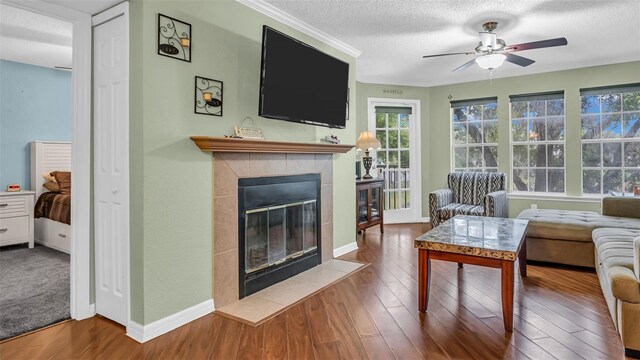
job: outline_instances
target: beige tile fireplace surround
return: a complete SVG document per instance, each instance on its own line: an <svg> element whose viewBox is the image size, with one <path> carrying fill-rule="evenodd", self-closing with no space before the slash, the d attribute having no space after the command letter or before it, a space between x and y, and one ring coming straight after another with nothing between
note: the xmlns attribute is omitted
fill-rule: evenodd
<svg viewBox="0 0 640 360"><path fill-rule="evenodd" d="M245 178L316 173L321 174L321 238L322 258L323 262L333 258L333 154L262 153L246 152L213 152L213 171L213 298L217 309L239 300L238 247L238 178Z"/></svg>

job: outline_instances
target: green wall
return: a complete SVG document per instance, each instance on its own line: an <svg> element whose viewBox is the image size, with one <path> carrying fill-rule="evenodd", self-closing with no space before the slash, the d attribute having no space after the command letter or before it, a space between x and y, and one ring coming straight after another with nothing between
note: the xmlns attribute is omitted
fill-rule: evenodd
<svg viewBox="0 0 640 360"><path fill-rule="evenodd" d="M428 108L424 111L425 104L423 100L422 129L422 174L423 216L428 216L427 198L430 191L444 187L446 183L446 175L450 172L451 146L450 104L449 95L454 100L470 99L494 96L498 97L499 145L499 170L509 174L509 95L563 90L565 94L566 150L566 192L569 199L509 199L509 216L514 217L522 210L534 203L540 208L555 208L594 211L600 211L599 201L591 199L572 199L581 196L581 163L579 89L584 88L640 82L640 62L624 63L514 77L494 79L492 85L488 80L442 86L422 88L358 83L358 129L363 129L367 126L366 97L382 97L380 93L383 88L403 89L405 98L427 99ZM387 97L398 97L394 94Z"/></svg>
<svg viewBox="0 0 640 360"><path fill-rule="evenodd" d="M336 134L345 143L355 143L356 120L347 121L347 129L338 130L260 118L257 115L260 74L262 24L266 24L295 37L349 63L351 98L355 98L355 59L234 1L147 1L133 0L130 5L131 27L130 142L131 150L131 319L141 324L147 324L212 298L212 155L199 150L188 137L192 135L222 136L230 134L245 116L252 116L256 126L263 129L266 139L305 142L316 142L325 135ZM338 247L355 241L355 190L353 170L355 150L334 157L334 246ZM192 62L188 63L157 55L157 16L158 12L192 24ZM196 75L224 81L224 117L194 115L194 79ZM350 118L355 119L355 106L351 106Z"/></svg>

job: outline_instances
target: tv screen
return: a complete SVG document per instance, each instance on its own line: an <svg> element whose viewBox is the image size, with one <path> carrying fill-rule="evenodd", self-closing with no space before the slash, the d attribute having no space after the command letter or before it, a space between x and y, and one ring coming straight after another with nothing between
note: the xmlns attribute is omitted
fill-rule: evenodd
<svg viewBox="0 0 640 360"><path fill-rule="evenodd" d="M295 122L299 122L336 128L344 128L347 114L347 101L349 65L345 62L328 55L304 43L290 37L267 26L263 26L261 82L259 110L259 115L264 117Z"/></svg>

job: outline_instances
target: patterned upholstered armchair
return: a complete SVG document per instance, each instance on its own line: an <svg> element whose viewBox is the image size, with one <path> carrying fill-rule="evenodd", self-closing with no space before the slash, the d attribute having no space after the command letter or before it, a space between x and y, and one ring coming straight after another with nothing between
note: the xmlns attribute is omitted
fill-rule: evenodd
<svg viewBox="0 0 640 360"><path fill-rule="evenodd" d="M448 175L448 188L435 191L429 194L430 221L433 227L456 215L470 215L507 218L508 211L506 187L507 181L505 173L461 172L455 172Z"/></svg>

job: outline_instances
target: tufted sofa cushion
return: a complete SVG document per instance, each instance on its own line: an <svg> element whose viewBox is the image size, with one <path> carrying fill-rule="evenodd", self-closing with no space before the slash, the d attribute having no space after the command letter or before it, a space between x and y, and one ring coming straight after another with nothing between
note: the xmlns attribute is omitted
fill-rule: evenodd
<svg viewBox="0 0 640 360"><path fill-rule="evenodd" d="M599 228L593 231L593 240L599 255L600 263L595 266L600 266L606 277L614 297L621 300L632 303L640 303L640 282L634 268L639 255L635 247L634 240L640 237L640 229Z"/></svg>
<svg viewBox="0 0 640 360"><path fill-rule="evenodd" d="M517 218L529 220L529 225L527 231L527 236L546 239L559 239L573 241L590 242L592 239L592 231L601 227L615 228L640 229L640 219L627 218L621 217L605 216L592 212L562 210L540 209L528 209L521 212Z"/></svg>

